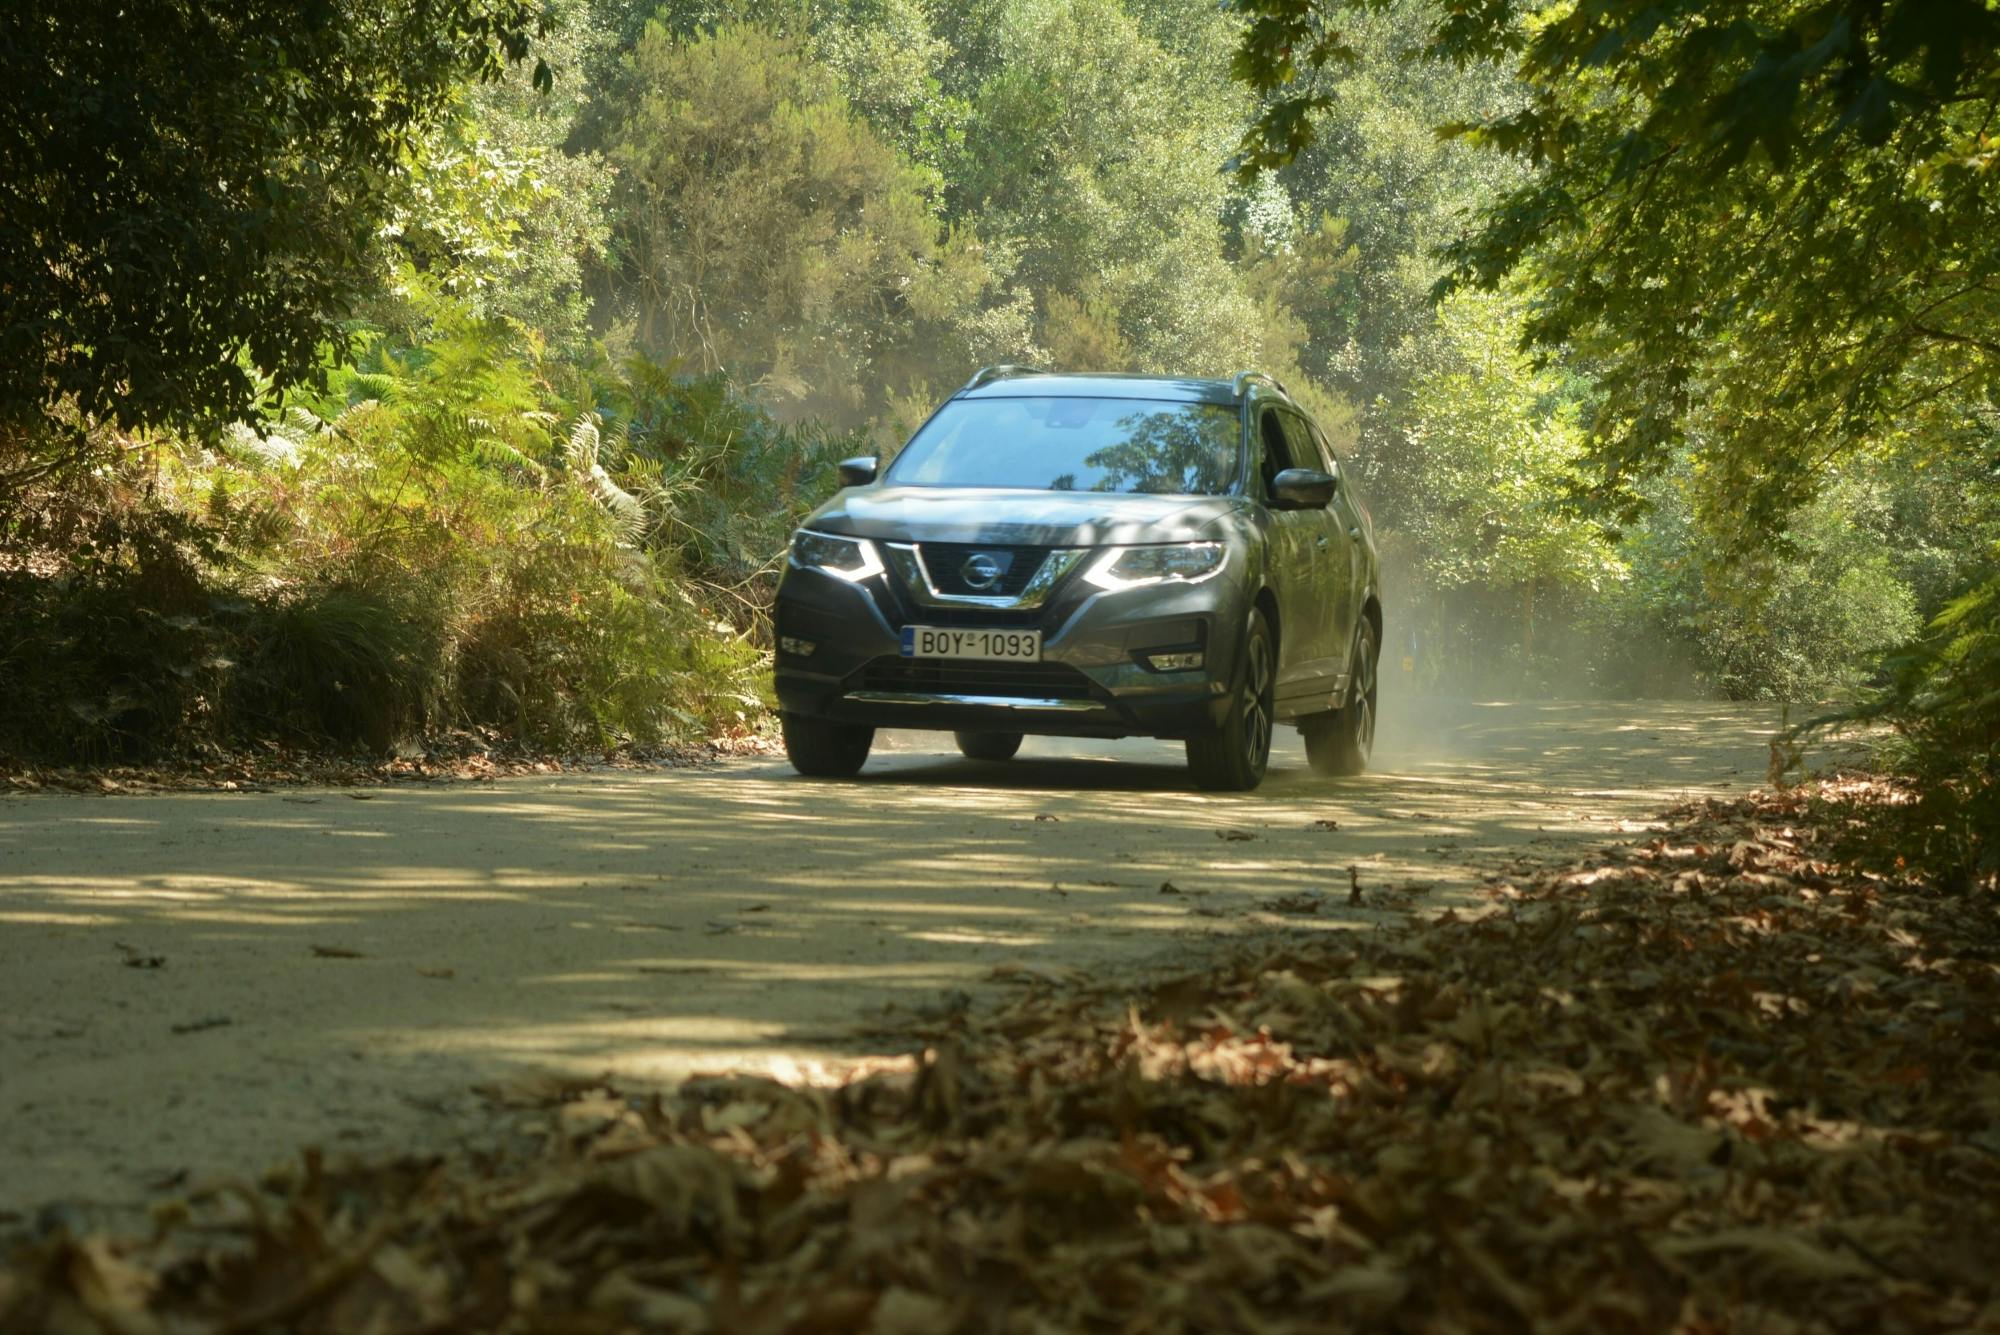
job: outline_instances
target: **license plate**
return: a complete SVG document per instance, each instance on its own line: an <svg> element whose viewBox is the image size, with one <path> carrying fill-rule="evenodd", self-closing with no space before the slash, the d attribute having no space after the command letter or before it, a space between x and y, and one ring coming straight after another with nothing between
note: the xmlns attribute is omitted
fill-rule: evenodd
<svg viewBox="0 0 2000 1335"><path fill-rule="evenodd" d="M941 628L915 626L903 628L901 650L903 657L996 661L1037 661L1041 660L1042 642L1040 630L996 630Z"/></svg>

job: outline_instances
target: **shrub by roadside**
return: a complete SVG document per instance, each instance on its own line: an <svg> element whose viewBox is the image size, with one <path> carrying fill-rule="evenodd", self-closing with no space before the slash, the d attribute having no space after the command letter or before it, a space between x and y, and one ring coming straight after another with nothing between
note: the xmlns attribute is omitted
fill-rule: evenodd
<svg viewBox="0 0 2000 1335"><path fill-rule="evenodd" d="M0 690L12 704L0 726L0 754L29 763L109 763L212 757L265 745L379 754L455 732L484 732L519 747L556 752L701 739L760 707L748 690L758 651L713 620L645 556L621 549L587 499L520 491L475 477L446 480L415 501L363 498L330 536L305 532L326 510L279 515L289 528L286 544L209 561L179 548L149 562L130 558L131 529L112 535L103 560L48 576L14 571L0 580ZM295 474L279 485L327 485ZM159 522L142 512L132 527Z"/></svg>
<svg viewBox="0 0 2000 1335"><path fill-rule="evenodd" d="M850 438L779 426L714 380L689 382L637 361L555 390L534 358L488 322L447 322L435 343L399 353L372 344L358 369L335 371L327 395L254 430L234 429L213 440L122 441L92 453L111 462L0 496L0 696L0 761L59 766L208 760L270 747L335 754L461 749L467 736L542 755L679 745L754 730L763 711L764 610L793 517L829 489L831 458L856 446Z"/></svg>

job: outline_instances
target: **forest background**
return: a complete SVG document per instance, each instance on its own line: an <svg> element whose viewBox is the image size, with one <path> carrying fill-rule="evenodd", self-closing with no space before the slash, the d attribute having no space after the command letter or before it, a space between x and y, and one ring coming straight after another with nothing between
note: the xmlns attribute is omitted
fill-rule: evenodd
<svg viewBox="0 0 2000 1335"><path fill-rule="evenodd" d="M577 751L684 741L758 727L765 709L766 606L794 522L833 489L836 459L894 449L939 399L986 362L1218 376L1255 366L1278 374L1336 437L1374 512L1388 568L1387 675L1418 691L1854 700L1933 754L1942 735L1961 745L1939 780L1992 797L1995 731L1993 558L2000 535L1991 324L1942 331L1958 362L1921 365L1917 393L1844 405L1842 430L1814 435L1744 409L1746 388L1839 355L1786 323L1779 305L1705 348L1683 305L1617 307L1523 234L1593 203L1576 163L1624 161L1635 142L1537 138L1553 99L1668 98L1621 54L1665 49L1642 5L1594 6L1594 46L1558 59L1584 10L1499 5L1479 41L1456 10L1419 1L1221 6L1199 0L674 0L556 0L547 6L457 3L332 6L302 34L286 4L250 3L229 19L174 5L142 40L109 5L19 10L5 44L9 86L28 88L7 143L0 511L0 753L24 763L147 761L292 747L413 751L449 743ZM1969 227L1991 209L1992 5L1953 0L1952 34L1901 51L1933 77L1937 47L1966 46L1940 122L1960 139L1896 161L1888 193L1918 217L1880 251L1990 309L1991 258L1922 250L1927 174L1971 173ZM1764 2L1739 11L1761 48L1695 54L1715 62L1820 48L1847 7ZM1722 143L1720 172L1799 173L1775 133ZM1653 244L1728 255L1741 231L1699 236L1641 219ZM1618 456L1662 382L1675 423ZM1620 336L1676 363L1672 376L1621 359ZM1793 127L1792 103L1713 123ZM1659 254L1639 290L1692 280ZM1680 35L1705 32L1704 5L1671 4ZM1844 120L1802 150L1815 163L1837 150ZM1881 33L1847 34L1851 48L1893 58Z"/></svg>

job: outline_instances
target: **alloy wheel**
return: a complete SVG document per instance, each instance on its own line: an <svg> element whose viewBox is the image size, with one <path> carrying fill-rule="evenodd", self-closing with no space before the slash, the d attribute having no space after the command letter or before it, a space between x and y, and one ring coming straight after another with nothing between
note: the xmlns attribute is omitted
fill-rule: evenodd
<svg viewBox="0 0 2000 1335"><path fill-rule="evenodd" d="M1243 715L1244 739L1247 757L1253 770L1261 770L1268 757L1272 734L1272 716L1269 696L1272 682L1271 657L1268 640L1261 636L1253 636L1249 643L1244 685L1245 696Z"/></svg>
<svg viewBox="0 0 2000 1335"><path fill-rule="evenodd" d="M1364 758L1371 753L1376 724L1377 700L1377 657L1373 650L1372 635L1364 634L1358 647L1357 686L1353 697L1356 714L1354 721L1355 736L1359 751Z"/></svg>

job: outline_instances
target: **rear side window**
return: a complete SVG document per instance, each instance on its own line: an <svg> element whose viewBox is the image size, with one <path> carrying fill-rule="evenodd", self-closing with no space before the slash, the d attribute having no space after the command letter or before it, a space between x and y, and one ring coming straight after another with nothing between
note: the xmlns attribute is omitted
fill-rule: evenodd
<svg viewBox="0 0 2000 1335"><path fill-rule="evenodd" d="M1340 462L1323 430L1315 423L1309 423L1313 440L1323 466L1328 473L1338 475L1340 468Z"/></svg>
<svg viewBox="0 0 2000 1335"><path fill-rule="evenodd" d="M1325 461L1314 439L1310 425L1304 418L1294 413L1287 412L1282 415L1289 447L1290 467L1325 470Z"/></svg>

